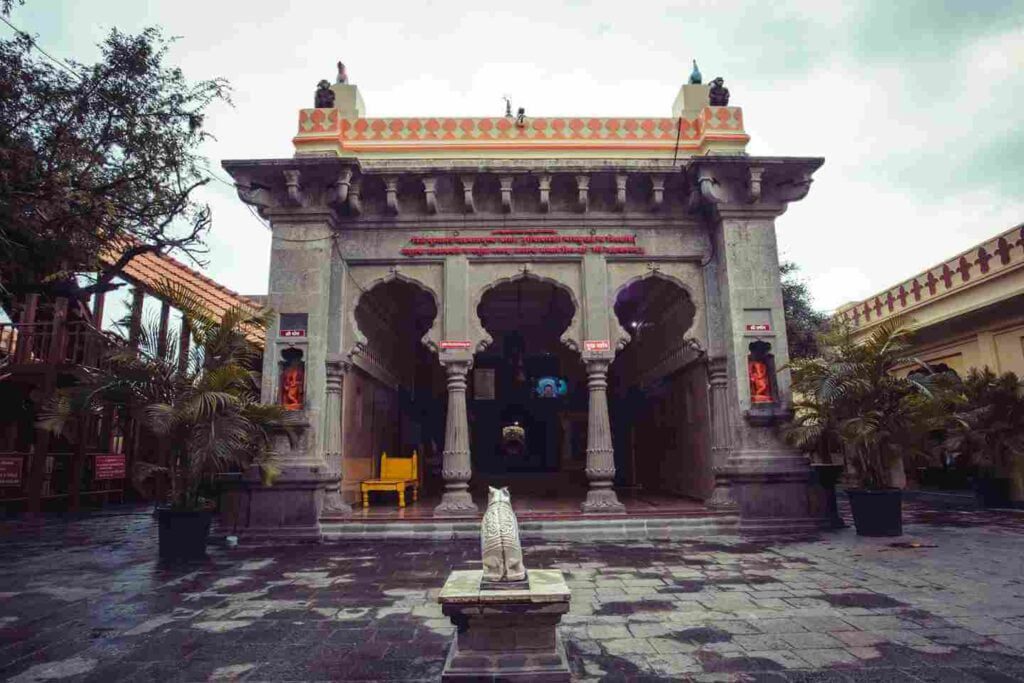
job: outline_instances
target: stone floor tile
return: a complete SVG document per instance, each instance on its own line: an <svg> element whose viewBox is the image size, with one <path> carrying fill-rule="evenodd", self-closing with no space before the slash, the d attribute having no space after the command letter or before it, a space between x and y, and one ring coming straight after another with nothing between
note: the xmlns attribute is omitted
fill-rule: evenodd
<svg viewBox="0 0 1024 683"><path fill-rule="evenodd" d="M646 639L634 638L620 638L601 641L601 644L608 654L614 655L637 654L655 654L655 650Z"/></svg>
<svg viewBox="0 0 1024 683"><path fill-rule="evenodd" d="M839 648L830 648L826 649L802 649L798 651L801 658L805 659L812 667L831 667L843 664L855 664L859 663L858 658L847 650Z"/></svg>
<svg viewBox="0 0 1024 683"><path fill-rule="evenodd" d="M786 669L794 669L805 668L811 665L806 660L800 657L798 653L792 650L782 649L776 649L772 650L758 650L748 651L747 655L752 658L765 659L775 662Z"/></svg>
<svg viewBox="0 0 1024 683"><path fill-rule="evenodd" d="M809 649L840 648L845 644L828 634L822 633L813 633L809 632L804 633L780 634L782 639L788 644L790 648L798 650Z"/></svg>

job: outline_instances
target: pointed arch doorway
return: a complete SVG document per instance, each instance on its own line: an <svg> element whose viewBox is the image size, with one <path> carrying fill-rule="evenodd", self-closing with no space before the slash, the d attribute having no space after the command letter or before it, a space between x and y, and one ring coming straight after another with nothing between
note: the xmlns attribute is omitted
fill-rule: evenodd
<svg viewBox="0 0 1024 683"><path fill-rule="evenodd" d="M587 406L586 374L578 352L560 340L577 314L577 304L569 289L555 282L528 274L495 284L484 292L475 312L492 341L475 356L468 397L475 489L482 492L491 484L511 485L515 496L541 500L555 498L577 501L586 493L585 463Z"/></svg>

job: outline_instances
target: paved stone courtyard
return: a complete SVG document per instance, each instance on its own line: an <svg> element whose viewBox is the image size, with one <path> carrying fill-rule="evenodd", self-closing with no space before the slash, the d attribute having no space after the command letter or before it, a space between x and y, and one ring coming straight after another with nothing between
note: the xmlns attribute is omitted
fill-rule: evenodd
<svg viewBox="0 0 1024 683"><path fill-rule="evenodd" d="M850 529L811 539L761 541L725 539L623 544L536 544L526 547L527 565L563 568L573 591L572 608L561 627L574 675L581 680L924 681L1024 681L1024 513L964 511L911 505L903 539L860 539ZM480 551L475 543L350 542L317 546L213 548L208 562L174 569L157 566L154 519L143 510L32 525L0 521L0 678L13 681L398 680L438 680L453 630L434 601L449 570L477 566Z"/></svg>

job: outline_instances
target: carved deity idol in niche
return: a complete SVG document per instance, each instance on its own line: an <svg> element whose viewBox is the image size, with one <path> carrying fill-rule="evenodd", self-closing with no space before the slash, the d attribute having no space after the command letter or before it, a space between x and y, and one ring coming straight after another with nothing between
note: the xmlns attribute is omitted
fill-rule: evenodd
<svg viewBox="0 0 1024 683"><path fill-rule="evenodd" d="M284 361L280 377L280 404L285 410L292 411L302 410L304 406L304 363L301 359L301 352L290 350L283 353Z"/></svg>
<svg viewBox="0 0 1024 683"><path fill-rule="evenodd" d="M767 363L762 360L751 358L748 362L748 369L750 380L750 384L751 402L755 404L773 402L769 372Z"/></svg>
<svg viewBox="0 0 1024 683"><path fill-rule="evenodd" d="M526 570L524 565L517 520L511 505L509 492L507 486L500 489L489 487L488 505L482 520L481 534L483 582L510 582L526 580Z"/></svg>

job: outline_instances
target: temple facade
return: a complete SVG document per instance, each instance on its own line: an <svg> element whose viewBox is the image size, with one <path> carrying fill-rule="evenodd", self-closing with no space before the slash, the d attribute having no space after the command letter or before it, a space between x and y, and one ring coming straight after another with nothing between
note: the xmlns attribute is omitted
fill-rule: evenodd
<svg viewBox="0 0 1024 683"><path fill-rule="evenodd" d="M689 500L709 511L731 510L743 530L792 530L816 525L808 459L782 443L776 427L790 416L790 389L775 224L790 203L804 198L822 158L749 157L742 113L720 85L685 84L665 117L615 118L506 116L494 118L366 118L358 88L344 79L317 91L315 108L299 110L293 158L224 161L241 198L269 222L273 232L268 303L278 317L266 340L262 399L286 406L289 416L276 439L283 475L268 489L245 475L227 507L232 528L256 535L319 536L321 517L342 519L361 509L360 482L380 475L380 457L418 457L419 509L438 519L477 515L486 501L486 484L511 485L514 501L528 494L555 500L578 515L622 515L638 491ZM383 497L371 506L396 506Z"/></svg>

